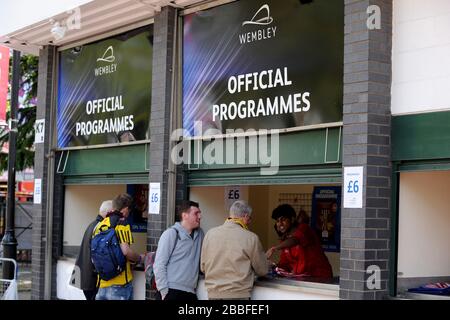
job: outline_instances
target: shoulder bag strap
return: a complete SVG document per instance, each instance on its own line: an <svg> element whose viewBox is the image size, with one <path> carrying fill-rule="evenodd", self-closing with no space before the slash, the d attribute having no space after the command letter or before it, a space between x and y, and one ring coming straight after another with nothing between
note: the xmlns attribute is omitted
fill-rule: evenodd
<svg viewBox="0 0 450 320"><path fill-rule="evenodd" d="M170 258L172 255L176 247L178 241L179 235L179 231L175 228L171 228L174 229L176 233L176 237L175 242L173 248L169 257L169 261L170 259Z"/></svg>

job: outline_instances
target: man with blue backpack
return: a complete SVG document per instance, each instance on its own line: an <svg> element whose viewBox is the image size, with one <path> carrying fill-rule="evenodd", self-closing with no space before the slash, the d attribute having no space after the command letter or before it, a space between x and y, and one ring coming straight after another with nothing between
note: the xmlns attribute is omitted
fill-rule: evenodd
<svg viewBox="0 0 450 320"><path fill-rule="evenodd" d="M94 230L91 242L91 256L95 269L99 276L98 282L99 290L96 296L96 300L133 300L133 293L131 264L139 263L143 260L143 256L136 253L129 246L134 242L133 239L130 226L126 220L131 210L132 200L130 195L125 193L117 196L112 200L113 211L108 214L105 219L98 223Z"/></svg>

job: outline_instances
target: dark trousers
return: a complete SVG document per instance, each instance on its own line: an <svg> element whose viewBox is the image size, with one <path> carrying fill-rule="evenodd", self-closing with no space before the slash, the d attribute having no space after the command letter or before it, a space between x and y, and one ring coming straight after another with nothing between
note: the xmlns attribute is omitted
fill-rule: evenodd
<svg viewBox="0 0 450 320"><path fill-rule="evenodd" d="M97 288L93 290L83 290L83 292L86 298L86 300L95 300L96 295L98 291L98 288Z"/></svg>
<svg viewBox="0 0 450 320"><path fill-rule="evenodd" d="M164 299L165 301L168 300L172 300L191 301L196 301L198 300L196 294L175 289L169 289L169 290L167 294ZM160 292L158 291L155 296L156 301L157 300L162 300Z"/></svg>

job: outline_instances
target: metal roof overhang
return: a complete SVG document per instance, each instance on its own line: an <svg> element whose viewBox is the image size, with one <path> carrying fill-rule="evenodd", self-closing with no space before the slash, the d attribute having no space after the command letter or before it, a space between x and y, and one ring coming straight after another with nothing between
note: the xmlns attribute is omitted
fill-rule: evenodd
<svg viewBox="0 0 450 320"><path fill-rule="evenodd" d="M155 15L163 6L172 6L181 9L186 9L197 5L209 3L213 1L197 0L95 0L78 7L79 11L79 28L66 28L64 36L59 39L52 34L52 29L58 21L62 26L73 15L75 11L63 12L31 25L9 33L0 37L0 44L23 52L38 55L40 50L44 45L67 46L85 39L97 36L107 32L132 25L150 23ZM225 3L230 1L215 1Z"/></svg>

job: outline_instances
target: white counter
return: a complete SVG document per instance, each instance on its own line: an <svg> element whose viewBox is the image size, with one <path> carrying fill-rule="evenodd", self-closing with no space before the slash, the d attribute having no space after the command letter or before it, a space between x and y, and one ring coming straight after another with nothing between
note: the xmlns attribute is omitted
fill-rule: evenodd
<svg viewBox="0 0 450 320"><path fill-rule="evenodd" d="M280 279L273 279L271 280L260 280L255 282L251 297L252 300L339 300L339 285L335 284L328 284L311 282ZM197 296L199 300L207 300L207 292L204 283L204 279L200 279L197 291Z"/></svg>
<svg viewBox="0 0 450 320"><path fill-rule="evenodd" d="M75 259L69 258L63 258L58 260L56 274L57 272L57 298L67 300L86 300L82 290L79 289L70 285L70 280L73 269L75 263ZM133 290L134 300L145 300L145 281L144 272L140 271L133 271Z"/></svg>
<svg viewBox="0 0 450 320"><path fill-rule="evenodd" d="M339 284L330 284L282 279L268 279L266 280L260 280L256 281L252 294L252 300L339 300ZM85 300L83 291L69 284L75 260L71 258L62 258L57 263L57 298L67 300ZM145 300L145 279L144 272L140 271L133 271L134 300ZM200 278L197 290L197 295L200 300L207 300L207 292L204 283L204 279Z"/></svg>

